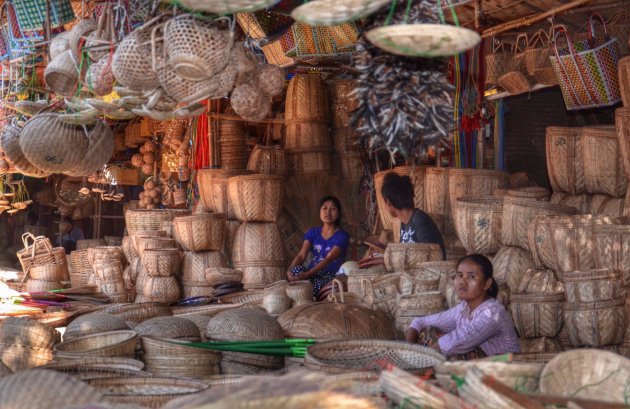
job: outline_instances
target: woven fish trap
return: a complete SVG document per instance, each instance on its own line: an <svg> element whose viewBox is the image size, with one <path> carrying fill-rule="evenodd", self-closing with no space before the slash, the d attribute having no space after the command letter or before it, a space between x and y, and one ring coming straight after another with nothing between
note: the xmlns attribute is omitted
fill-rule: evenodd
<svg viewBox="0 0 630 409"><path fill-rule="evenodd" d="M144 254L145 250L150 249L152 250L177 248L177 243L175 239L164 237L146 236L137 234L139 235L134 235L132 241L136 241L136 249L138 257L142 258Z"/></svg>
<svg viewBox="0 0 630 409"><path fill-rule="evenodd" d="M151 318L159 316L168 316L172 315L172 311L170 307L161 303L149 302L150 303L122 304L107 307L101 310L100 312L111 314L116 316L126 321L131 321L139 323Z"/></svg>
<svg viewBox="0 0 630 409"><path fill-rule="evenodd" d="M501 242L505 245L514 246L518 246L526 250L531 250L529 246L527 231L534 217L542 215L572 215L577 213L576 208L527 199L506 196L504 199L501 238Z"/></svg>
<svg viewBox="0 0 630 409"><path fill-rule="evenodd" d="M45 177L50 174L36 167L26 159L20 146L19 139L21 130L19 127L9 124L4 127L0 140L0 145L6 157L20 173L29 176L39 178Z"/></svg>
<svg viewBox="0 0 630 409"><path fill-rule="evenodd" d="M213 268L225 268L227 265L224 257L218 252L209 252L184 252L180 268L181 273L180 280L187 282L207 282L207 277L206 270ZM227 280L230 281L241 281L239 280Z"/></svg>
<svg viewBox="0 0 630 409"><path fill-rule="evenodd" d="M284 334L282 328L275 319L267 314L264 309L254 308L236 308L223 311L215 315L208 324L206 331L206 335L208 339L223 341L227 341L248 340L252 341L259 340L275 340L284 338Z"/></svg>
<svg viewBox="0 0 630 409"><path fill-rule="evenodd" d="M541 375L540 390L542 394L584 399L590 399L621 404L625 404L626 398L626 387L625 381L630 375L630 360L611 352L593 349L576 349L559 354L548 362Z"/></svg>
<svg viewBox="0 0 630 409"><path fill-rule="evenodd" d="M77 317L68 324L64 333L64 341L69 341L83 336L119 330L128 330L129 328L125 321L119 317L105 313L96 312Z"/></svg>
<svg viewBox="0 0 630 409"><path fill-rule="evenodd" d="M286 293L288 297L292 300L292 305L296 306L313 302L313 289L312 284L308 281L298 281L289 283L286 288Z"/></svg>
<svg viewBox="0 0 630 409"><path fill-rule="evenodd" d="M87 128L88 147L85 155L79 164L75 167L65 173L72 176L82 176L90 174L102 168L113 156L115 148L114 134L109 125L102 121L97 121L95 126Z"/></svg>
<svg viewBox="0 0 630 409"><path fill-rule="evenodd" d="M46 172L62 173L70 170L79 165L86 154L89 142L83 127L76 126L67 124L60 120L56 113L41 113L31 118L25 125L20 134L19 139L20 146L25 157L32 165Z"/></svg>
<svg viewBox="0 0 630 409"><path fill-rule="evenodd" d="M243 271L243 283L246 287L261 286L256 288L262 288L266 285L283 279L286 272L286 265L283 242L278 228L275 223L242 223L236 231L233 244L232 255L233 264L236 269Z"/></svg>
<svg viewBox="0 0 630 409"><path fill-rule="evenodd" d="M586 303L622 299L624 296L624 284L622 274L620 271L605 268L587 271L574 271L563 274L563 281L565 285L565 290L567 302L572 303Z"/></svg>
<svg viewBox="0 0 630 409"><path fill-rule="evenodd" d="M170 376L179 378L200 379L204 379L213 375L218 375L220 371L221 353L217 351L192 347L188 346L186 341L167 339L166 340L148 336L144 336L140 338L143 352L143 361L145 364L146 371L156 376Z"/></svg>
<svg viewBox="0 0 630 409"><path fill-rule="evenodd" d="M627 313L623 299L589 303L566 303L564 306L564 320L569 340L574 347L585 346L598 347L609 345L619 344L623 341L623 337L627 326Z"/></svg>
<svg viewBox="0 0 630 409"><path fill-rule="evenodd" d="M492 260L494 272L493 277L499 285L506 284L510 290L516 292L526 271L530 269L534 268L534 263L530 253L527 251L515 246L503 246Z"/></svg>
<svg viewBox="0 0 630 409"><path fill-rule="evenodd" d="M312 367L330 373L340 373L359 370L374 370L379 371L389 364L394 365L409 372L422 372L428 368L432 368L445 361L445 357L435 350L423 346L394 341L370 340L348 340L344 341L334 341L324 342L308 347L304 365L308 368Z"/></svg>
<svg viewBox="0 0 630 409"><path fill-rule="evenodd" d="M162 220L163 221L172 221L175 217L189 215L190 211L187 209L155 209L151 210L137 209L128 209L125 213L125 219L126 227L130 235L134 235L140 231L145 231L160 230Z"/></svg>
<svg viewBox="0 0 630 409"><path fill-rule="evenodd" d="M105 398L110 402L121 404L129 404L138 405L145 407L158 409L171 400L190 394L194 394L207 388L206 384L202 382L188 379L184 379L161 377L139 378L135 377L122 377L120 378L94 379L87 381L91 386L102 392Z"/></svg>
<svg viewBox="0 0 630 409"><path fill-rule="evenodd" d="M117 330L113 331L88 335L76 338L70 341L65 341L55 346L55 354L56 360L68 360L80 358L86 355L134 357L138 336L134 331L126 330Z"/></svg>
<svg viewBox="0 0 630 409"><path fill-rule="evenodd" d="M142 283L138 282L136 287L137 293L135 301L137 303L155 302L162 303L172 303L180 299L181 292L179 284L176 278L172 276L148 276Z"/></svg>
<svg viewBox="0 0 630 409"><path fill-rule="evenodd" d="M562 304L564 300L564 293L540 294L520 294L512 293L510 296L510 309L513 319L515 325L519 335L526 338L546 337L553 337L557 335L562 327L563 323L563 315Z"/></svg>
<svg viewBox="0 0 630 409"><path fill-rule="evenodd" d="M199 214L188 216L177 217L173 219L173 224L174 236L179 245L185 250L195 252L200 251L221 250L225 238L226 222L225 215L216 213L211 214Z"/></svg>
<svg viewBox="0 0 630 409"><path fill-rule="evenodd" d="M546 158L550 182L553 191L558 191L567 192L573 194L578 194L586 192L586 188L584 163L582 155L582 134L579 128L557 127L548 127L546 130Z"/></svg>
<svg viewBox="0 0 630 409"><path fill-rule="evenodd" d="M231 203L228 198L227 179L233 176L243 175L252 173L248 170L237 170L233 169L229 170L219 169L201 169L198 173L198 182L201 202L203 206L204 210L219 213L224 213L229 221L235 219L235 214Z"/></svg>
<svg viewBox="0 0 630 409"><path fill-rule="evenodd" d="M443 256L441 248L438 244L418 243L391 243L387 245L384 255L384 260L386 267L390 270L400 271L408 268L419 267L421 263L432 261L443 261Z"/></svg>
<svg viewBox="0 0 630 409"><path fill-rule="evenodd" d="M475 253L493 255L501 248L501 227L503 212L503 198L492 196L473 197L465 196L455 200L453 208L453 215L456 232L463 246L470 255Z"/></svg>
<svg viewBox="0 0 630 409"><path fill-rule="evenodd" d="M151 28L148 27L135 30L124 37L122 41L118 44L112 60L111 66L112 72L118 83L130 89L142 91L157 88L160 84L157 75L153 69L151 58Z"/></svg>
<svg viewBox="0 0 630 409"><path fill-rule="evenodd" d="M320 73L315 74L299 74L294 76L289 82L286 99L285 120L289 121L294 120L307 120L323 122L328 122L328 103L325 86Z"/></svg>
<svg viewBox="0 0 630 409"><path fill-rule="evenodd" d="M141 257L142 263L148 275L152 277L168 277L176 273L179 267L181 259L181 254L179 249L175 248L162 248L160 249L147 249L143 250L142 259Z"/></svg>
<svg viewBox="0 0 630 409"><path fill-rule="evenodd" d="M597 225L593 227L593 238L595 245L594 254L595 264L597 268L606 268L621 271L626 285L630 282L630 226L625 224L613 225Z"/></svg>
<svg viewBox="0 0 630 409"><path fill-rule="evenodd" d="M544 365L537 363L522 363L492 362L476 360L469 362L465 361L445 362L435 367L436 377L441 384L446 387L450 384L454 382L453 379L459 378L463 379L467 377L468 370L475 367L485 374L491 375L498 381L513 389L522 393L534 393L539 391L539 383Z"/></svg>
<svg viewBox="0 0 630 409"><path fill-rule="evenodd" d="M207 284L212 285L217 285L222 283L233 282L241 282L243 277L243 272L235 269L225 268L218 268L210 267L205 270L204 275L204 280Z"/></svg>
<svg viewBox="0 0 630 409"><path fill-rule="evenodd" d="M247 164L247 169L255 173L262 174L271 174L285 177L289 174L288 160L285 150L279 145L270 146L256 145L256 146L250 155Z"/></svg>
<svg viewBox="0 0 630 409"><path fill-rule="evenodd" d="M195 324L191 321L181 317L171 316L164 317L155 317L138 324L134 329L140 337L149 336L163 338L176 339L186 341L199 341L200 337L199 330Z"/></svg>
<svg viewBox="0 0 630 409"><path fill-rule="evenodd" d="M576 271L585 271L595 268L594 255L595 244L593 240L593 227L597 225L607 225L617 223L615 219L605 216L580 215L582 216L558 217L548 217L546 221L553 240L554 250L557 258L556 262L558 273L562 275L569 272Z"/></svg>
<svg viewBox="0 0 630 409"><path fill-rule="evenodd" d="M624 170L623 160L620 152L619 143L615 126L590 126L581 129L582 149L584 165L584 170L585 188L590 193L599 193L608 195L614 197L621 197L626 194L627 183Z"/></svg>
<svg viewBox="0 0 630 409"><path fill-rule="evenodd" d="M236 176L228 179L228 194L234 210L235 215L238 220L245 222L259 222L276 223L279 217L282 209L282 202L284 195L284 180L282 176L263 174L255 174L253 175Z"/></svg>

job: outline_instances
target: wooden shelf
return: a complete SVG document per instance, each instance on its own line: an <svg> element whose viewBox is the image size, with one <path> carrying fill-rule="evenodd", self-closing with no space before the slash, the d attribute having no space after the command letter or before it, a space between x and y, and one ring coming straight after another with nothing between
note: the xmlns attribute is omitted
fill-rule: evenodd
<svg viewBox="0 0 630 409"><path fill-rule="evenodd" d="M527 93L519 94L509 94L508 92L504 91L505 92L500 92L486 97L486 99L490 100L491 101L501 99L508 97L526 94ZM554 87L559 85L551 85L535 84L530 90L529 92L533 92L539 90Z"/></svg>

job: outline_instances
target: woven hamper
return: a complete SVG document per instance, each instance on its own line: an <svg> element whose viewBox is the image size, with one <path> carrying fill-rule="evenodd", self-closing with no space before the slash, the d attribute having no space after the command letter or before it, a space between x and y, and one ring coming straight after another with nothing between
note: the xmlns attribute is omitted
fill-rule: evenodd
<svg viewBox="0 0 630 409"><path fill-rule="evenodd" d="M591 126L582 128L581 132L585 185L586 190L590 193L596 193L605 194L614 197L623 197L627 189L627 181L625 176L624 165L620 151L619 143L616 130L614 126Z"/></svg>
<svg viewBox="0 0 630 409"><path fill-rule="evenodd" d="M282 209L282 202L284 195L284 179L282 176L263 174L255 174L251 175L237 176L228 179L228 197L232 204L236 218L243 222L259 222L276 223L279 217Z"/></svg>
<svg viewBox="0 0 630 409"><path fill-rule="evenodd" d="M566 300L570 303L583 303L596 302L620 299L624 297L624 284L622 278L621 272L609 269L599 269L588 271L576 271L563 274L563 281L565 285Z"/></svg>
<svg viewBox="0 0 630 409"><path fill-rule="evenodd" d="M456 232L463 246L469 254L477 253L491 255L496 253L500 248L501 227L503 211L503 202L502 198L493 196L482 196L480 197L460 197L454 202L453 211L453 215Z"/></svg>
<svg viewBox="0 0 630 409"><path fill-rule="evenodd" d="M557 335L562 327L563 323L563 316L562 303L564 299L564 294L560 293L544 294L518 294L512 293L510 297L510 309L513 320L519 335L526 338L549 337L553 337Z"/></svg>
<svg viewBox="0 0 630 409"><path fill-rule="evenodd" d="M590 303L564 304L564 320L570 342L575 347L585 346L598 347L608 345L619 344L623 341L623 337L627 326L627 313L623 298L615 300Z"/></svg>
<svg viewBox="0 0 630 409"><path fill-rule="evenodd" d="M201 251L221 250L225 238L226 220L223 214L214 213L212 214L199 214L188 216L177 217L173 219L173 226L174 236L177 241L184 250L196 252Z"/></svg>

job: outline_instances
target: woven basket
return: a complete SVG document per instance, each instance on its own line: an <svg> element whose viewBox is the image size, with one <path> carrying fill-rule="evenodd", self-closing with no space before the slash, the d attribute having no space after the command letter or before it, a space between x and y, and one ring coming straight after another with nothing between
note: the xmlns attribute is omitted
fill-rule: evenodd
<svg viewBox="0 0 630 409"><path fill-rule="evenodd" d="M227 266L225 259L219 252L200 252L196 253L190 252L185 252L183 256L180 269L181 273L181 280L189 282L206 282L208 277L206 270L213 268L223 268Z"/></svg>
<svg viewBox="0 0 630 409"><path fill-rule="evenodd" d="M421 263L432 261L443 261L443 256L441 248L438 244L418 243L391 243L387 245L384 255L384 260L385 264L388 269L397 271L415 267L420 267Z"/></svg>
<svg viewBox="0 0 630 409"><path fill-rule="evenodd" d="M16 345L31 348L51 349L58 340L59 334L53 329L41 323L24 318L9 317L0 322L0 344L7 345Z"/></svg>
<svg viewBox="0 0 630 409"><path fill-rule="evenodd" d="M290 80L287 91L285 113L285 120L288 122L292 120L306 120L324 122L328 122L328 103L325 86L320 73L315 74L297 74Z"/></svg>
<svg viewBox="0 0 630 409"><path fill-rule="evenodd" d="M565 285L565 290L567 302L572 303L585 303L596 302L620 299L624 297L624 285L620 271L608 269L597 269L599 270L566 272L563 275L563 281Z"/></svg>
<svg viewBox="0 0 630 409"><path fill-rule="evenodd" d="M483 196L481 197L460 197L454 202L453 211L453 215L456 232L463 246L469 254L479 253L491 255L496 253L500 249L501 227L503 211L503 202L502 198L493 196Z"/></svg>
<svg viewBox="0 0 630 409"><path fill-rule="evenodd" d="M507 189L507 195L515 197L525 198L549 202L551 194L547 189L539 187L523 187L525 188L511 189Z"/></svg>
<svg viewBox="0 0 630 409"><path fill-rule="evenodd" d="M332 168L332 150L329 148L314 148L310 149L294 150L287 153L289 167L293 173L321 172L329 172Z"/></svg>
<svg viewBox="0 0 630 409"><path fill-rule="evenodd" d="M125 213L125 221L127 230L131 236L137 232L142 231L160 230L162 221L172 221L177 216L184 216L190 214L189 209L157 209L153 210L135 209L128 209Z"/></svg>
<svg viewBox="0 0 630 409"><path fill-rule="evenodd" d="M515 246L503 246L492 260L494 270L493 277L499 285L506 284L510 290L516 292L521 282L524 273L528 270L534 268L534 263L530 253L527 251Z"/></svg>
<svg viewBox="0 0 630 409"><path fill-rule="evenodd" d="M235 176L249 174L252 172L245 170L204 169L198 170L198 182L200 197L204 210L225 214L229 220L235 219L235 214L231 203L228 197L227 178Z"/></svg>
<svg viewBox="0 0 630 409"><path fill-rule="evenodd" d="M618 137L614 126L592 126L582 128L581 133L585 184L586 190L590 193L599 193L608 195L614 197L622 197L626 194L627 182L624 170L624 164L620 152Z"/></svg>
<svg viewBox="0 0 630 409"><path fill-rule="evenodd" d="M541 337L539 338L533 338L529 339L523 338L520 339L521 352L524 354L546 354L562 352L564 348L556 336L556 338Z"/></svg>
<svg viewBox="0 0 630 409"><path fill-rule="evenodd" d="M216 351L186 346L187 342L183 341L164 340L144 335L141 339L142 348L144 352L143 359L147 371L156 376L170 376L179 378L202 379L214 375L218 375L220 371L221 352Z"/></svg>
<svg viewBox="0 0 630 409"><path fill-rule="evenodd" d="M136 242L136 249L138 257L142 259L145 251L149 249L153 250L162 249L177 248L177 244L176 240L171 238L165 237L159 237L151 235L147 236L142 235L138 234L133 236L132 241Z"/></svg>
<svg viewBox="0 0 630 409"><path fill-rule="evenodd" d="M630 57L625 57L618 61L618 68L620 91L624 107L630 107Z"/></svg>
<svg viewBox="0 0 630 409"><path fill-rule="evenodd" d="M545 67L543 68L539 68L535 69L533 74L536 81L536 83L549 86L554 86L559 84L559 82L553 67Z"/></svg>
<svg viewBox="0 0 630 409"><path fill-rule="evenodd" d="M59 290L63 288L63 287L60 281L49 281L30 279L25 282L24 291L31 293L36 292L45 292L55 290Z"/></svg>
<svg viewBox="0 0 630 409"><path fill-rule="evenodd" d="M186 298L205 297L212 297L214 293L214 288L210 285L204 282L194 282L180 281L181 287L181 298L186 299Z"/></svg>
<svg viewBox="0 0 630 409"><path fill-rule="evenodd" d="M142 283L138 282L137 288L138 294L135 300L136 303L158 302L159 303L171 303L180 299L180 291L179 284L175 277L155 276L150 276Z"/></svg>
<svg viewBox="0 0 630 409"><path fill-rule="evenodd" d="M130 259L132 260L140 256L139 250L139 245L140 239L157 238L166 238L166 232L161 230L136 230L133 234L129 236L129 240L127 252L131 256ZM125 253L125 247L123 244L122 249ZM160 245L157 242L152 245Z"/></svg>
<svg viewBox="0 0 630 409"><path fill-rule="evenodd" d="M405 296L397 296L397 302L396 319L397 323L402 319L408 319L405 326L397 329L402 330L403 334L408 327L413 318L435 314L444 310L445 302L443 295L438 291L430 291L428 292Z"/></svg>
<svg viewBox="0 0 630 409"><path fill-rule="evenodd" d="M504 245L517 246L530 251L527 231L534 217L541 215L571 215L577 213L575 208L527 199L506 196L504 199L502 225L501 241Z"/></svg>
<svg viewBox="0 0 630 409"><path fill-rule="evenodd" d="M76 251L82 250L86 250L91 247L95 247L108 245L104 239L84 239L82 240L77 240L76 247Z"/></svg>
<svg viewBox="0 0 630 409"><path fill-rule="evenodd" d="M286 293L288 297L292 300L292 305L295 307L303 304L307 304L313 302L313 289L312 284L308 281L298 281L289 283L286 289Z"/></svg>
<svg viewBox="0 0 630 409"><path fill-rule="evenodd" d="M622 272L625 286L630 282L630 226L624 224L622 225L598 225L593 227L593 239L595 246L593 255L596 267L616 270Z"/></svg>
<svg viewBox="0 0 630 409"><path fill-rule="evenodd" d="M564 320L570 342L574 347L585 346L597 347L614 344L621 344L627 325L627 314L623 299L617 299L617 300L589 303L564 304Z"/></svg>
<svg viewBox="0 0 630 409"><path fill-rule="evenodd" d="M390 364L410 372L419 372L437 365L445 361L445 357L440 354L433 349L418 345L414 345L402 342L375 340L347 340L345 341L332 341L319 343L308 348L305 363L307 368L314 367L329 373L336 373L360 370L373 370L380 371L384 365Z"/></svg>
<svg viewBox="0 0 630 409"><path fill-rule="evenodd" d="M547 294L559 292L564 292L564 288L561 282L558 281L554 271L550 270L529 269L524 274L518 287L514 292L517 294Z"/></svg>
<svg viewBox="0 0 630 409"><path fill-rule="evenodd" d="M246 222L263 222L274 223L278 220L282 207L282 202L284 194L284 178L276 175L260 174L237 176L228 179L228 195L233 207L236 218L241 221Z"/></svg>
<svg viewBox="0 0 630 409"><path fill-rule="evenodd" d="M425 177L424 188L425 196L423 209L428 213L432 215L442 215L445 219L444 226L444 230L441 230L442 234L447 234L453 231L453 226L452 213L449 192L449 174L452 168L427 167L425 171Z"/></svg>
<svg viewBox="0 0 630 409"><path fill-rule="evenodd" d="M38 178L47 177L50 173L36 167L26 159L20 145L19 140L21 129L13 125L9 124L4 127L2 133L0 143L1 146L6 158L12 163L16 170L25 175Z"/></svg>
<svg viewBox="0 0 630 409"><path fill-rule="evenodd" d="M414 205L421 208L423 207L425 192L424 184L425 174L425 167L419 166L414 167L406 166L399 166L392 170L388 170L375 173L373 177L374 179L375 191L379 212L379 216L384 229L391 230L394 223L394 218L389 214L384 200L381 194L384 179L387 174L392 171L402 176L408 176L411 178L414 189Z"/></svg>
<svg viewBox="0 0 630 409"><path fill-rule="evenodd" d="M610 352L592 349L577 349L559 354L546 365L541 375L540 390L542 394L572 398L596 400L624 405L626 401L626 386L625 381L630 375L630 361L614 353Z"/></svg>
<svg viewBox="0 0 630 409"><path fill-rule="evenodd" d="M71 50L66 50L51 60L47 65L44 74L46 86L48 88L56 93L66 96L72 96L76 91L79 80L79 75L78 64L75 56Z"/></svg>
<svg viewBox="0 0 630 409"><path fill-rule="evenodd" d="M292 301L286 293L288 282L284 281L279 281L264 289L264 296L262 306L270 315L276 315L281 314L290 308L291 308Z"/></svg>
<svg viewBox="0 0 630 409"><path fill-rule="evenodd" d="M308 121L300 120L295 122L288 120L286 122L286 130L284 142L284 147L288 151L323 148L332 148L332 143L327 123L315 121Z"/></svg>
<svg viewBox="0 0 630 409"><path fill-rule="evenodd" d="M35 280L52 281L58 282L63 280L63 272L59 270L58 266L54 263L48 263L42 264L32 265L29 271L29 277Z"/></svg>
<svg viewBox="0 0 630 409"><path fill-rule="evenodd" d="M219 303L224 304L233 304L237 305L242 304L261 304L264 297L264 290L246 290L233 293L219 297Z"/></svg>
<svg viewBox="0 0 630 409"><path fill-rule="evenodd" d="M615 112L615 118L616 132L618 137L619 151L620 156L621 156L626 178L630 177L630 108L618 108Z"/></svg>
<svg viewBox="0 0 630 409"><path fill-rule="evenodd" d="M67 261L64 248L60 247L54 248L47 248L46 252L37 254L33 257L31 251L31 254L18 253L18 259L22 267L23 271L27 271L31 265L35 265L53 263L57 265L58 269L62 272L64 279L69 276Z"/></svg>
<svg viewBox="0 0 630 409"><path fill-rule="evenodd" d="M286 262L282 238L275 223L242 223L238 228L234 238L232 256L234 267L239 270L243 271L243 284L248 288L262 288L268 284L284 279L286 271Z"/></svg>
<svg viewBox="0 0 630 409"><path fill-rule="evenodd" d="M486 70L486 78L485 80L486 84L491 85L497 84L498 79L505 73L510 61L513 57L513 52L505 50L505 43L493 41L493 48L491 53L489 53L485 56Z"/></svg>
<svg viewBox="0 0 630 409"><path fill-rule="evenodd" d="M555 127L548 127L546 130L546 153L547 167L551 186L553 191L561 191L573 194L584 193L586 190L585 173L582 151L582 134L579 128Z"/></svg>
<svg viewBox="0 0 630 409"><path fill-rule="evenodd" d="M524 73L516 71L512 71L503 75L498 79L498 83L500 87L507 91L509 95L516 95L528 92L532 89L532 85L528 78Z"/></svg>
<svg viewBox="0 0 630 409"><path fill-rule="evenodd" d="M130 329L123 319L110 314L100 312L83 315L76 318L69 323L64 333L64 341L70 341L80 337L105 332Z"/></svg>
<svg viewBox="0 0 630 409"><path fill-rule="evenodd" d="M247 169L255 173L262 174L271 174L286 177L289 172L288 161L285 150L279 145L270 146L256 145L256 146L250 155L247 164Z"/></svg>
<svg viewBox="0 0 630 409"><path fill-rule="evenodd" d="M245 341L266 340L275 340L284 338L283 330L276 320L267 314L263 309L257 308L236 308L223 311L215 315L210 321L207 326L206 335L208 339L223 341L234 341L241 340Z"/></svg>
<svg viewBox="0 0 630 409"><path fill-rule="evenodd" d="M226 224L224 214L199 214L188 216L176 217L173 221L174 236L180 246L185 250L194 252L212 250L221 250L224 241Z"/></svg>
<svg viewBox="0 0 630 409"><path fill-rule="evenodd" d="M532 220L528 230L528 239L529 245L535 266L538 268L547 268L558 272L557 260L554 241L552 235L548 222L549 219L563 216L537 216Z"/></svg>
<svg viewBox="0 0 630 409"><path fill-rule="evenodd" d="M108 356L121 356L134 357L138 336L134 331L124 330L113 331L83 336L69 341L65 341L55 346L56 355L56 360L64 360L81 358L85 355Z"/></svg>
<svg viewBox="0 0 630 409"><path fill-rule="evenodd" d="M72 168L65 173L72 176L83 176L88 175L102 168L113 156L115 148L114 134L109 125L102 121L97 121L95 126L87 128L88 147L85 155L77 166Z"/></svg>
<svg viewBox="0 0 630 409"><path fill-rule="evenodd" d="M96 262L105 261L122 261L123 257L122 248L115 246L101 246L97 247L92 247L87 249L87 260L92 267Z"/></svg>
<svg viewBox="0 0 630 409"><path fill-rule="evenodd" d="M365 279L369 280L373 279L389 274L389 272L384 268L371 267L373 268L363 269L351 270L348 275L348 279L347 286L348 292L363 296L366 292L364 284Z"/></svg>
<svg viewBox="0 0 630 409"><path fill-rule="evenodd" d="M260 355L262 354L256 354L236 352L223 352L221 364L221 374L240 375L258 375L275 371L282 368L284 361L283 357Z"/></svg>
<svg viewBox="0 0 630 409"><path fill-rule="evenodd" d="M200 341L200 335L199 330L193 322L181 317L171 316L166 317L155 317L138 324L134 329L134 330L140 337L151 336L162 338L176 339L186 341Z"/></svg>
<svg viewBox="0 0 630 409"><path fill-rule="evenodd" d="M248 154L247 147L247 134L240 122L232 121L226 121L220 120L218 129L220 149L220 162L223 169L242 169L246 167Z"/></svg>
<svg viewBox="0 0 630 409"><path fill-rule="evenodd" d="M452 281L452 279L456 273L457 265L456 261L438 261L436 262L427 262L423 263L413 271L418 273L411 275L426 274L437 274L440 276L440 280L438 290L445 296L446 286L448 281ZM426 287L417 287L414 285L412 293L417 293L416 289L419 290ZM411 271L407 271L407 273L413 273Z"/></svg>
<svg viewBox="0 0 630 409"><path fill-rule="evenodd" d="M112 61L112 71L118 83L132 90L148 90L153 89L159 86L158 78L153 69L150 56L151 52L151 27L145 27L136 30L125 36L117 46Z"/></svg>
<svg viewBox="0 0 630 409"><path fill-rule="evenodd" d="M510 296L510 309L515 326L520 336L528 338L545 337L553 337L557 335L562 327L563 323L563 318L562 303L564 299L564 294L560 293L544 294L520 294L512 293Z"/></svg>
<svg viewBox="0 0 630 409"><path fill-rule="evenodd" d="M150 318L160 316L168 316L172 315L171 308L167 305L156 303L142 303L140 304L121 304L104 308L101 312L115 315L121 318L125 321L142 322Z"/></svg>
<svg viewBox="0 0 630 409"><path fill-rule="evenodd" d="M233 282L241 282L243 278L243 272L234 269L224 268L211 268L206 269L204 273L204 281L210 285L217 285L222 283Z"/></svg>

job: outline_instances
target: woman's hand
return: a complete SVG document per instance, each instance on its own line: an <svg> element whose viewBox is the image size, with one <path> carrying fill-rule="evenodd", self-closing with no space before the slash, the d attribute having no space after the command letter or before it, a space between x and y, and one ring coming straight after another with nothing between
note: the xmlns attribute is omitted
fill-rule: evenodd
<svg viewBox="0 0 630 409"><path fill-rule="evenodd" d="M296 275L292 275L290 278L289 276L289 281L292 282L306 280L308 279L308 272L302 272Z"/></svg>

